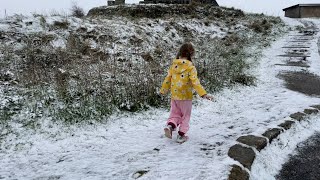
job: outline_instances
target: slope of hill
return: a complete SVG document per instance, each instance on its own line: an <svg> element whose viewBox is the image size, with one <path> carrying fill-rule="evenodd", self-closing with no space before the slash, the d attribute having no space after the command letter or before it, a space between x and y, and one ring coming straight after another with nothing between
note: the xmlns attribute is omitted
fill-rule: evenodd
<svg viewBox="0 0 320 180"><path fill-rule="evenodd" d="M196 48L195 64L203 84L211 92L236 83L249 85L254 83L254 77L247 73L250 63L246 59L258 56L260 53L252 53L249 49L267 46L277 34L281 33L283 24L279 18L250 14L246 14L239 10L206 6L189 5L185 6L165 5L134 6L104 7L92 9L87 18L81 19L59 15L53 16L45 16L35 13L33 17L15 16L0 20L1 61L0 79L4 92L2 96L6 99L1 107L1 111L7 114L4 119L9 119L15 114L28 114L36 117L49 116L69 122L78 122L82 120L103 119L116 109L134 111L151 106L166 104L166 100L158 96L157 92L167 68L181 44L185 42L192 42ZM12 96L20 97L12 100ZM7 88L16 90L11 91Z"/></svg>

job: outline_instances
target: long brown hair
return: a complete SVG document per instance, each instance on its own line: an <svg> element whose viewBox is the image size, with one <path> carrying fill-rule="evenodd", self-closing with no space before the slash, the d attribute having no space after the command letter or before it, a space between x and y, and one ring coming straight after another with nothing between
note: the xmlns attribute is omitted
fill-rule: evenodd
<svg viewBox="0 0 320 180"><path fill-rule="evenodd" d="M192 61L192 59L191 59L195 52L195 51L192 44L190 43L186 43L181 46L179 51L176 57L176 59L182 58L182 57L186 58L190 61Z"/></svg>

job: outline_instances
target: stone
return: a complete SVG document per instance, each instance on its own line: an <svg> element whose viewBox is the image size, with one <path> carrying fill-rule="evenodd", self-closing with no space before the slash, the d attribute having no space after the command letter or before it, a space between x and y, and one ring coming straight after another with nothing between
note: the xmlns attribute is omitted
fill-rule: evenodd
<svg viewBox="0 0 320 180"><path fill-rule="evenodd" d="M236 144L230 148L228 152L228 156L232 158L237 161L239 161L242 165L250 170L253 162L255 158L255 153L252 148L245 147L239 144Z"/></svg>
<svg viewBox="0 0 320 180"><path fill-rule="evenodd" d="M314 106L310 106L317 109L320 110L320 105L312 105Z"/></svg>
<svg viewBox="0 0 320 180"><path fill-rule="evenodd" d="M266 131L266 132L262 134L263 136L268 138L269 139L269 143L271 143L273 139L277 138L280 134L282 130L278 128L273 128Z"/></svg>
<svg viewBox="0 0 320 180"><path fill-rule="evenodd" d="M259 151L263 149L263 148L267 146L267 139L263 137L259 137L252 135L248 135L246 136L242 136L237 139L238 142L242 143L255 148Z"/></svg>
<svg viewBox="0 0 320 180"><path fill-rule="evenodd" d="M304 113L309 115L314 114L316 114L320 111L317 109L306 109L305 108Z"/></svg>
<svg viewBox="0 0 320 180"><path fill-rule="evenodd" d="M137 179L149 172L149 170L141 170L139 171L138 171L132 175L132 178Z"/></svg>
<svg viewBox="0 0 320 180"><path fill-rule="evenodd" d="M299 121L303 120L306 114L300 112L296 112L298 113L291 114L290 117L298 121Z"/></svg>
<svg viewBox="0 0 320 180"><path fill-rule="evenodd" d="M249 176L250 177L248 172L240 167L241 166L235 165L234 166L233 164L232 169L229 175L228 180L249 180Z"/></svg>
<svg viewBox="0 0 320 180"><path fill-rule="evenodd" d="M278 125L280 127L284 128L286 130L290 129L293 124L296 122L287 120L286 122L285 120L285 122Z"/></svg>

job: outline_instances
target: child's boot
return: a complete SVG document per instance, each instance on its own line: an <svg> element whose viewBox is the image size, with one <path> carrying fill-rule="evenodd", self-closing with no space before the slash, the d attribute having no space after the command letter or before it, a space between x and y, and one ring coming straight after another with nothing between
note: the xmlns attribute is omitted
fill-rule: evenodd
<svg viewBox="0 0 320 180"><path fill-rule="evenodd" d="M180 136L182 135L178 135L177 138L177 140L176 141L181 144L182 143L186 142L188 140L188 136L184 135Z"/></svg>
<svg viewBox="0 0 320 180"><path fill-rule="evenodd" d="M167 125L164 129L165 135L167 138L172 139L172 133L173 129L171 125Z"/></svg>

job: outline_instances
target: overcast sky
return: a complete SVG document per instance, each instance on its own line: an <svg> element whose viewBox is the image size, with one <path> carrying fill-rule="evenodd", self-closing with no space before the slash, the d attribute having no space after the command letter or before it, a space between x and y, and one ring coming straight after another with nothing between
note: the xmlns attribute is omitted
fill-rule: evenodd
<svg viewBox="0 0 320 180"><path fill-rule="evenodd" d="M13 15L14 13L23 14L29 14L33 12L42 13L49 13L53 10L68 12L73 2L75 2L87 11L91 8L94 7L106 5L107 0L0 0L0 17L4 17L6 11L7 15ZM320 3L320 0L216 0L221 6L234 7L242 9L245 11L250 12L263 13L271 15L279 16L283 16L282 9L286 7L301 3ZM140 0L126 0L126 3L138 3Z"/></svg>

